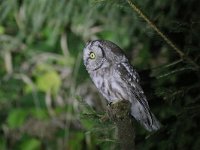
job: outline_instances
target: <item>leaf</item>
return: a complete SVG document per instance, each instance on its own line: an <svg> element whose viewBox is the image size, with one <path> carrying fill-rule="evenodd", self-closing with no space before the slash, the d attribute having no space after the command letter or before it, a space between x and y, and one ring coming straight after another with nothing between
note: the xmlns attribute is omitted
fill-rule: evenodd
<svg viewBox="0 0 200 150"><path fill-rule="evenodd" d="M41 142L39 140L32 138L34 139L29 139L24 141L20 146L20 149L23 150L39 150L40 148Z"/></svg>
<svg viewBox="0 0 200 150"><path fill-rule="evenodd" d="M19 109L16 109L12 110L9 114L7 119L7 123L10 128L17 128L19 127L24 123L28 113L27 112L26 110Z"/></svg>
<svg viewBox="0 0 200 150"><path fill-rule="evenodd" d="M38 119L39 119L43 120L48 118L48 114L46 109L36 108L35 108L31 110L31 114Z"/></svg>
<svg viewBox="0 0 200 150"><path fill-rule="evenodd" d="M55 70L52 70L48 71L43 74L42 74L39 76L37 78L36 84L39 90L44 92L48 92L49 91L54 94L56 94L58 91L61 85L61 80L58 74Z"/></svg>
<svg viewBox="0 0 200 150"><path fill-rule="evenodd" d="M0 35L3 34L4 34L5 30L6 29L2 26L0 26Z"/></svg>

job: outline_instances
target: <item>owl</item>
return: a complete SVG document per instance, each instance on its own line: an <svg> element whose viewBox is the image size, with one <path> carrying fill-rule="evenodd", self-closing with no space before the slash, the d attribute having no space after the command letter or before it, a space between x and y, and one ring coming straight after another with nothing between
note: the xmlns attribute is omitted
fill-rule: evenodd
<svg viewBox="0 0 200 150"><path fill-rule="evenodd" d="M131 115L145 128L149 131L154 131L160 129L160 124L154 115L150 110L146 97L140 85L140 81L139 76L135 69L131 65L129 61L119 46L109 41L103 40L95 40L93 41L89 41L86 45L83 51L83 58L84 64L93 82L105 99L110 103L117 102L117 101L126 100L130 101L131 105Z"/></svg>

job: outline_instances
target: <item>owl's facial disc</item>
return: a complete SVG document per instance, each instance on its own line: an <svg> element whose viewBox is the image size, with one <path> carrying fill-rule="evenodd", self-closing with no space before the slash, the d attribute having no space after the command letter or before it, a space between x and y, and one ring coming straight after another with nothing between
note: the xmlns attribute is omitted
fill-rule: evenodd
<svg viewBox="0 0 200 150"><path fill-rule="evenodd" d="M97 41L91 41L90 43L89 41L84 49L83 60L84 58L84 63L88 71L92 70L93 71L98 69L101 68L105 60L105 55L101 46L99 42Z"/></svg>

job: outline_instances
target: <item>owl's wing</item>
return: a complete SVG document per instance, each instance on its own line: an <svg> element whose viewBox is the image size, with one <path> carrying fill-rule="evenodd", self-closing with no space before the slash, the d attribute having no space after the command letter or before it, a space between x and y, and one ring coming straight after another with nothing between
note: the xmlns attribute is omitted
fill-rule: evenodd
<svg viewBox="0 0 200 150"><path fill-rule="evenodd" d="M128 75L132 78L130 79L128 80L132 80L138 83L140 82L140 78L138 73L137 72L133 67L133 66L130 65L129 62L122 62L121 65L122 65L122 69L126 69L123 71L127 72L127 76Z"/></svg>
<svg viewBox="0 0 200 150"><path fill-rule="evenodd" d="M130 87L132 89L130 89L134 96L144 108L145 110L145 111L149 112L149 106L145 95L144 94L144 93L140 85L139 84L139 76L135 69L128 63L130 62L123 62L119 64L118 63L118 67L120 75L123 81L127 83Z"/></svg>
<svg viewBox="0 0 200 150"><path fill-rule="evenodd" d="M159 122L158 124L155 118L150 111L150 109L145 95L144 94L143 90L140 85L139 82L139 75L129 63L128 61L125 62L120 62L122 63L118 64L118 68L119 74L122 80L130 87L129 89L131 93L130 92L132 98L128 100L130 100L134 105L132 105L131 112L132 110L132 115L143 125L144 125L147 130L151 131L155 127L156 130L158 126L159 128Z"/></svg>
<svg viewBox="0 0 200 150"><path fill-rule="evenodd" d="M128 99L132 102L131 111L132 116L134 116L136 120L137 120L149 131L158 130L161 126L161 125L154 115L154 114L151 113L146 97L139 83L138 77L140 76L137 73L129 63L130 62L126 61L119 64L118 65L118 72L121 78L129 87L129 91L131 95L131 99Z"/></svg>

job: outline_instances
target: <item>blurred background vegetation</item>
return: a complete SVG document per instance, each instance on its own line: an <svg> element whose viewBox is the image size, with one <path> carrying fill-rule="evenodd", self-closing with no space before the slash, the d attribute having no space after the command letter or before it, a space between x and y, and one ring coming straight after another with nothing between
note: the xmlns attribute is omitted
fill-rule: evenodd
<svg viewBox="0 0 200 150"><path fill-rule="evenodd" d="M86 41L93 39L102 39L111 40L124 49L131 61L138 70L141 77L143 87L148 98L150 106L163 125L163 129L157 133L151 134L147 132L135 122L137 149L146 150L174 150L181 149L200 150L200 134L199 130L200 120L200 77L199 68L195 68L193 64L183 59L157 35L147 23L135 13L126 0L7 0L0 0L0 126L0 150L7 150L86 150L110 150L118 149L118 142L116 138L116 129L112 122L101 122L100 118L105 112L106 101L100 96L89 78L82 61L82 51ZM200 17L199 0L133 0L164 33L189 57L198 65L200 64Z"/></svg>

